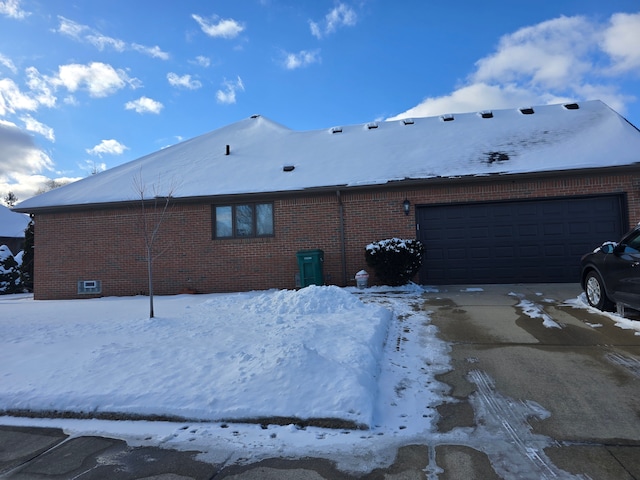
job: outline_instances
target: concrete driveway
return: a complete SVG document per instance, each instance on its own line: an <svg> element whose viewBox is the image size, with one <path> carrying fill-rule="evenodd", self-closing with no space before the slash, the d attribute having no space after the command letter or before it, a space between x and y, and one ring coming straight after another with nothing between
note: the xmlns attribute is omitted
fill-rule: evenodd
<svg viewBox="0 0 640 480"><path fill-rule="evenodd" d="M438 478L489 478L457 472L458 465L472 465L479 451L486 455L499 478L557 478L640 479L640 338L635 330L620 329L608 316L563 304L564 300L575 298L581 293L579 285L491 285L476 289L457 286L439 289L439 293L425 294L425 307L433 310L432 321L440 330L439 336L452 344L451 354L453 370L439 379L451 386L451 395L458 401L440 406L441 419L438 430L442 433L466 427L470 429L468 448L454 457L453 464L447 456L448 446L436 447L444 456L436 460L446 473Z"/></svg>
<svg viewBox="0 0 640 480"><path fill-rule="evenodd" d="M339 471L331 461L311 458L287 459L273 458L249 465L210 465L195 459L196 452L129 447L124 441L90 436L67 438L60 430L0 426L0 478L21 479L55 478L240 479L425 479L429 480L494 479L640 479L640 338L635 330L621 329L610 317L565 303L581 294L578 284L543 285L499 285L438 287L433 293L424 293L414 306L439 329L438 336L450 344L451 370L437 378L449 387L446 403L437 407L439 418L435 432L399 449L394 464L357 476Z"/></svg>

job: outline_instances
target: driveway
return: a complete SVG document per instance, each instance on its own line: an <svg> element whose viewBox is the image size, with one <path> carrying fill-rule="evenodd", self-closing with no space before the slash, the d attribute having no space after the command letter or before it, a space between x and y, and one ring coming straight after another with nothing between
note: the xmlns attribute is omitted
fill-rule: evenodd
<svg viewBox="0 0 640 480"><path fill-rule="evenodd" d="M88 435L68 439L61 430L14 427L0 427L0 478L100 478L305 479L425 479L429 480L492 479L640 479L640 337L635 330L618 327L614 318L576 304L581 288L576 284L546 285L498 285L437 287L433 292L407 297L423 328L438 328L437 336L450 346L451 369L437 377L445 392L445 402L435 408L439 414L433 431L403 445L390 465L359 474L344 473L330 460L304 457L295 459L271 458L247 465L226 463L210 464L198 460L195 453L144 447L132 447L122 441ZM418 341L423 332L405 327L406 337L399 336L397 346L400 355L406 342ZM364 292L362 296L385 304L403 301L396 295ZM400 427L409 430L417 418ZM236 458L250 454L238 451ZM343 456L353 454L346 449Z"/></svg>
<svg viewBox="0 0 640 480"><path fill-rule="evenodd" d="M439 337L451 343L452 370L438 378L451 387L453 401L438 408L441 415L438 430L441 434L469 429L465 446L440 446L435 449L443 456L435 461L447 472L438 478L484 478L455 472L459 465L473 465L475 459L486 456L498 478L559 478L640 479L640 337L635 330L622 329L608 316L564 303L568 299L574 299L581 293L579 285L557 285L501 285L483 286L479 289L459 286L439 288L439 292L425 294L425 308L432 310L432 323L439 327ZM446 455L451 449L460 451L451 458Z"/></svg>

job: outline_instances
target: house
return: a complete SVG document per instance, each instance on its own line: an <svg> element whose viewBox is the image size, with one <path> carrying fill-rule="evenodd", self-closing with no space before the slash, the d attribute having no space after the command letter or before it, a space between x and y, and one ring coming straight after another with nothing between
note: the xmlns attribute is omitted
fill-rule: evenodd
<svg viewBox="0 0 640 480"><path fill-rule="evenodd" d="M30 221L29 217L26 215L13 212L7 207L0 205L0 245L6 245L10 250L13 256L16 256L22 250L25 237L25 231L27 228Z"/></svg>
<svg viewBox="0 0 640 480"><path fill-rule="evenodd" d="M370 242L391 237L418 238L426 245L426 257L418 279L421 284L474 284L485 283L578 282L580 256L606 240L616 239L640 218L640 131L601 100L340 126L311 131L293 131L259 114L22 202L13 210L35 215L35 299L59 299L98 295L130 295L148 292L142 207L153 223L158 217L154 206L171 203L158 234L154 270L155 293L222 292L272 288L294 288L299 267L296 253L305 249L323 251L323 281L329 284L350 285L355 273L365 268L364 249Z"/></svg>

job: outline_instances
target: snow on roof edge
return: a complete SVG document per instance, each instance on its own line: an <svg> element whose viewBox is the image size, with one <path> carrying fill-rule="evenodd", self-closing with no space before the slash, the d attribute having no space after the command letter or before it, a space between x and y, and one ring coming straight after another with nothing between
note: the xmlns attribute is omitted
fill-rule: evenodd
<svg viewBox="0 0 640 480"><path fill-rule="evenodd" d="M144 168L155 179L166 179L173 175L184 175L183 190L173 196L184 199L206 197L296 192L389 184L406 179L416 180L490 176L494 174L515 174L596 168L638 164L639 156L619 155L610 148L606 153L589 145L595 135L609 146L626 141L640 151L640 130L600 100L579 103L533 106L529 115L518 109L491 110L492 116L481 116L476 112L449 115L444 122L442 116L422 117L381 122L360 124L307 131L295 131L258 114L134 160L23 202L15 207L15 211L30 212L47 208L81 207L122 203L140 199L139 195L123 194L124 184ZM482 155L495 155L488 164L482 163ZM538 162L555 154L559 161ZM295 167L283 171L283 164Z"/></svg>

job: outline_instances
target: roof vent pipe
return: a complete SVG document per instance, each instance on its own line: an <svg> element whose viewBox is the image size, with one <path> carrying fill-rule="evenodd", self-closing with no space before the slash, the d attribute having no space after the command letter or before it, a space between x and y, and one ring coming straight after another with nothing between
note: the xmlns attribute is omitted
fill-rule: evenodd
<svg viewBox="0 0 640 480"><path fill-rule="evenodd" d="M225 151L225 155L230 155L230 145L228 144L227 143Z"/></svg>

